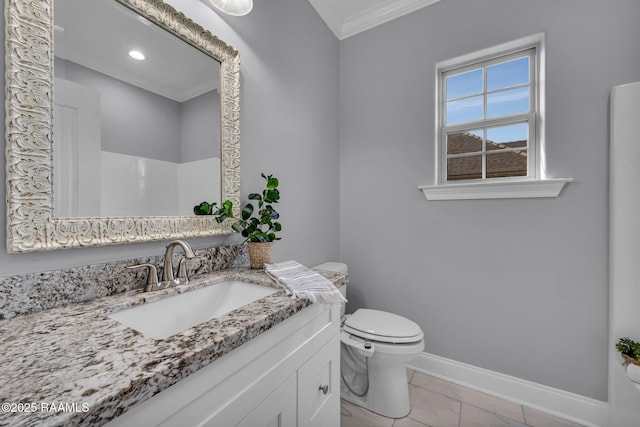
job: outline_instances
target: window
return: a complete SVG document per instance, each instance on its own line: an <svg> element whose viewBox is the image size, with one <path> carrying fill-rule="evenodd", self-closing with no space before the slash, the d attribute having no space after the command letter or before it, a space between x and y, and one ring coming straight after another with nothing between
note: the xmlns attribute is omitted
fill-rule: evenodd
<svg viewBox="0 0 640 427"><path fill-rule="evenodd" d="M535 48L445 72L440 76L443 81L442 114L443 121L441 141L446 162L443 163L443 181L523 177L535 177L535 132L536 126L535 65Z"/></svg>
<svg viewBox="0 0 640 427"><path fill-rule="evenodd" d="M544 71L543 35L535 35L437 64L437 85L436 186L419 186L428 199L531 197L556 197L569 179L548 180L544 175L543 149ZM545 190L554 186L550 193Z"/></svg>
<svg viewBox="0 0 640 427"><path fill-rule="evenodd" d="M441 122L440 144L442 156L441 162L441 182L468 180L487 180L505 178L536 178L536 138L537 96L536 47L503 55L490 59L440 71L441 99L439 103Z"/></svg>

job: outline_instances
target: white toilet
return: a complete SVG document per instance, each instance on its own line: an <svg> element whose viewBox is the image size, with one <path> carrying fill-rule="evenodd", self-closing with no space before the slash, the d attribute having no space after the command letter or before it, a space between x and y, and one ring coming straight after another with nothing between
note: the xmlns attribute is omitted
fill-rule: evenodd
<svg viewBox="0 0 640 427"><path fill-rule="evenodd" d="M399 418L406 416L410 411L408 384L405 365L419 355L424 350L424 334L418 325L409 319L383 311L367 309L359 309L351 315L344 315L344 304L341 308L342 321L341 332L341 398L386 417ZM312 267L317 270L333 271L347 273L348 269L346 263L328 262ZM346 296L346 285L338 289Z"/></svg>

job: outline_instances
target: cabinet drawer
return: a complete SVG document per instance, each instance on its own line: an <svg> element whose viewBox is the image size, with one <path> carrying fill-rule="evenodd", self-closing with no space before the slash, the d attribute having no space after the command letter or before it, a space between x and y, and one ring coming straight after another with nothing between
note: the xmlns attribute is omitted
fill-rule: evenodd
<svg viewBox="0 0 640 427"><path fill-rule="evenodd" d="M325 426L330 427L339 425L339 400L340 394L339 371L340 342L338 336L334 336L331 340L304 364L298 371L298 426Z"/></svg>

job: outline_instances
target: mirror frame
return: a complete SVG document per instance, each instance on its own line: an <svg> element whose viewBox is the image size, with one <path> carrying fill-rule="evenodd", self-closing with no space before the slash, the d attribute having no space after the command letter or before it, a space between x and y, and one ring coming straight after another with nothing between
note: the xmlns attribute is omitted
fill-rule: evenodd
<svg viewBox="0 0 640 427"><path fill-rule="evenodd" d="M54 218L53 205L53 62L53 0L5 0L6 89L5 94L6 121L7 227L7 249L9 253L19 253L59 249L233 234L230 219L219 225L212 216L167 216ZM221 200L232 200L235 217L239 216L240 181L239 122L239 52L161 0L115 0L220 62L221 138Z"/></svg>

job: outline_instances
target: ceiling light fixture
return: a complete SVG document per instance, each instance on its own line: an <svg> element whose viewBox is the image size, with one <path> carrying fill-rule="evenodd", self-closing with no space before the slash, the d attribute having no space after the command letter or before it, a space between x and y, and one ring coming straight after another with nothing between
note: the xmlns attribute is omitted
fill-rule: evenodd
<svg viewBox="0 0 640 427"><path fill-rule="evenodd" d="M137 50L131 50L128 55L134 59L141 61L146 59L145 55L141 52Z"/></svg>
<svg viewBox="0 0 640 427"><path fill-rule="evenodd" d="M217 9L226 14L234 16L243 16L248 14L252 10L253 6L253 0L209 0L210 3Z"/></svg>

